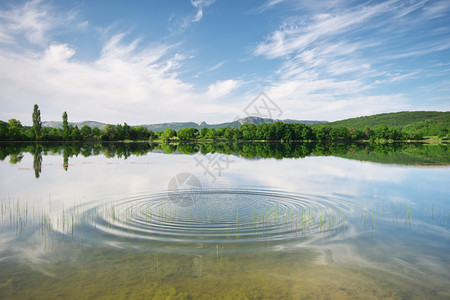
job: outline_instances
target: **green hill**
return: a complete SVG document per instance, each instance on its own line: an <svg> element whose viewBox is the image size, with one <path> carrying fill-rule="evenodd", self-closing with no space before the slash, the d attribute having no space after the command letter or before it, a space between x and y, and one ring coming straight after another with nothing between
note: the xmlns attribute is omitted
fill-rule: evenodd
<svg viewBox="0 0 450 300"><path fill-rule="evenodd" d="M355 128L353 129L363 130L367 127L374 129L381 125L385 125L388 127L401 129L407 132L420 132L425 136L432 136L445 137L448 133L450 125L450 112L424 111L413 111L411 112L407 112L387 113L353 118L321 124L312 125L313 127L323 125L325 125L333 128L340 127Z"/></svg>

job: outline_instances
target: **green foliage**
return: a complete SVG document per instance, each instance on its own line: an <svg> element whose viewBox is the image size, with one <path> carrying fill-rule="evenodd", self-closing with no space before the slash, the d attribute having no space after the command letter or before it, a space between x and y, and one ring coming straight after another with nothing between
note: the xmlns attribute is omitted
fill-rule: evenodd
<svg viewBox="0 0 450 300"><path fill-rule="evenodd" d="M92 128L87 125L83 125L81 129L81 136L83 141L91 140L93 137L93 133Z"/></svg>
<svg viewBox="0 0 450 300"><path fill-rule="evenodd" d="M229 140L229 141L233 140L235 135L236 131L238 131L238 129L227 127L229 128L226 128L223 135L224 139Z"/></svg>
<svg viewBox="0 0 450 300"><path fill-rule="evenodd" d="M212 129L209 129L205 136L205 138L209 139L216 140L218 136L217 133L217 132L215 128L210 128Z"/></svg>
<svg viewBox="0 0 450 300"><path fill-rule="evenodd" d="M0 140L35 140L39 139L45 141L91 141L152 140L160 136L165 142L178 136L179 140L190 140L205 139L221 141L258 140L279 141L359 141L390 140L394 141L409 140L419 140L428 136L435 136L441 139L448 137L450 118L450 112L407 112L383 114L309 126L304 124L276 122L272 124L266 123L258 125L250 124L245 124L237 128L228 127L210 128L203 127L200 131L192 127L179 129L177 133L174 129L168 128L164 131L155 133L143 126L130 127L127 123L115 125L107 124L101 129L85 125L80 129L76 126L69 125L67 111L62 114L63 124L62 129L48 128L42 128L39 108L35 104L33 114L33 127L22 126L19 120L12 119L7 123L0 121Z"/></svg>
<svg viewBox="0 0 450 300"><path fill-rule="evenodd" d="M101 132L101 139L104 141L112 141L116 140L117 136L116 128L114 125L108 124L106 125L105 125Z"/></svg>
<svg viewBox="0 0 450 300"><path fill-rule="evenodd" d="M206 135L208 131L208 128L204 127L202 129L201 127L200 133L200 137L204 138Z"/></svg>
<svg viewBox="0 0 450 300"><path fill-rule="evenodd" d="M400 130L408 135L406 138L418 140L426 136L436 136L440 138L448 136L448 131L450 124L450 112L420 111L413 112L408 112L388 113L348 119L334 122L327 123L325 125L333 128L340 127L354 128L358 130L363 130L367 139L373 135L365 133L367 128L378 128L383 125L385 125L389 128ZM314 128L322 125L313 125ZM390 133L391 136L396 134Z"/></svg>
<svg viewBox="0 0 450 300"><path fill-rule="evenodd" d="M63 138L64 140L68 140L70 135L70 129L68 123L68 117L67 112L64 112L62 116L63 124Z"/></svg>
<svg viewBox="0 0 450 300"><path fill-rule="evenodd" d="M15 119L10 119L8 123L8 136L10 140L17 140L15 141L24 140L25 134L24 129L20 121Z"/></svg>
<svg viewBox="0 0 450 300"><path fill-rule="evenodd" d="M161 138L164 140L170 140L172 138L176 136L176 131L170 128L166 128L162 134L161 133Z"/></svg>
<svg viewBox="0 0 450 300"><path fill-rule="evenodd" d="M346 141L351 140L351 135L349 131L346 127L342 127L342 126L340 127L332 128L330 132L329 133L330 138L333 140L342 140Z"/></svg>
<svg viewBox="0 0 450 300"><path fill-rule="evenodd" d="M131 134L131 127L126 123L123 124L125 125L118 124L116 127L116 131L117 139L120 140L124 140L129 138Z"/></svg>
<svg viewBox="0 0 450 300"><path fill-rule="evenodd" d="M0 140L7 140L8 138L9 128L9 124L5 122L1 121L0 122Z"/></svg>
<svg viewBox="0 0 450 300"><path fill-rule="evenodd" d="M243 139L248 140L256 140L258 135L257 134L256 125L252 124L245 124L240 127L240 132L241 130Z"/></svg>
<svg viewBox="0 0 450 300"><path fill-rule="evenodd" d="M198 129L194 128L186 128L178 130L177 135L178 139L183 140L188 140L197 139L199 135L199 133Z"/></svg>
<svg viewBox="0 0 450 300"><path fill-rule="evenodd" d="M70 133L70 139L74 141L80 141L82 140L82 136L81 132L76 125L75 127L73 127Z"/></svg>
<svg viewBox="0 0 450 300"><path fill-rule="evenodd" d="M101 131L98 127L94 127L93 129L92 127L92 136L97 138L100 139L101 137Z"/></svg>
<svg viewBox="0 0 450 300"><path fill-rule="evenodd" d="M130 139L135 140L148 140L149 138L152 134L153 133L146 128L142 126L136 126L131 128L130 135L129 134Z"/></svg>
<svg viewBox="0 0 450 300"><path fill-rule="evenodd" d="M40 111L37 104L35 104L34 107L33 111L32 116L33 127L32 127L34 135L35 140L39 140L41 137L42 122L41 121Z"/></svg>

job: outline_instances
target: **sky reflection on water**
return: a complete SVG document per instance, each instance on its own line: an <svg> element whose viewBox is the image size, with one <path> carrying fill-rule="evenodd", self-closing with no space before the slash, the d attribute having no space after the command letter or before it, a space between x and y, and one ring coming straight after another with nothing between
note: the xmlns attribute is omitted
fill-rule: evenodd
<svg viewBox="0 0 450 300"><path fill-rule="evenodd" d="M289 266L290 254L313 253L310 263L319 266L368 269L391 277L391 283L405 290L421 283L429 286L423 290L427 296L427 289L439 290L438 296L450 294L444 283L450 279L450 274L446 266L450 263L449 202L450 170L449 166L431 167L380 164L330 156L275 159L248 159L235 155L226 156L228 165L220 170L210 169L214 177L198 164L201 154L180 154L148 153L143 156L132 156L127 159L101 156L71 157L67 171L63 168L61 155L43 155L41 177L34 178L33 155L24 152L23 160L11 165L7 159L0 163L0 202L4 210L1 224L0 263L13 259L24 262L46 276L57 276L53 262L60 257L67 257L75 248L67 249L72 237L84 247L104 247L124 251L131 249L157 254L162 249L174 258L193 255L217 257L219 261L219 247L225 247L227 259L237 262L246 255L244 250L266 253L284 253L283 258L276 256L279 264ZM188 211L195 212L195 208L181 208L168 201L166 194L170 180L179 173L191 173L200 180L204 192L212 191L210 203L199 201L197 211L203 214L189 222L182 215ZM49 217L49 235L41 233L41 229L18 232L18 225L7 226L11 211L13 215L19 211L14 207L20 202L22 214L25 206ZM221 222L231 227L222 228L218 237L201 235L189 241L183 231L190 226L199 232L220 226ZM272 239L258 233L269 225L275 230ZM158 240L158 222L166 227L160 229L168 234ZM310 231L296 230L308 222ZM70 260L85 259L77 254L71 256ZM312 212L313 216L306 223L303 217ZM71 212L75 212L75 221L69 219ZM223 191L230 191L229 199L224 196ZM67 225L62 225L62 218L68 218ZM297 197L301 202L288 202ZM272 199L261 195L274 195ZM215 196L214 190L222 193ZM289 280L298 280L294 275ZM254 211L247 207L256 207Z"/></svg>

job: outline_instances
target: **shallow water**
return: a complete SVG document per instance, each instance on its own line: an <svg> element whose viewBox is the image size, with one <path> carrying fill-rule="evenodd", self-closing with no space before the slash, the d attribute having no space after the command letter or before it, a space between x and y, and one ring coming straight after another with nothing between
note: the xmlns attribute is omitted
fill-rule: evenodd
<svg viewBox="0 0 450 300"><path fill-rule="evenodd" d="M438 167L378 163L349 159L351 152L335 156L312 156L301 158L244 158L240 154L200 153L181 154L177 151L167 155L156 149L140 156L112 154L104 150L94 155L69 155L60 150L43 152L40 157L24 151L12 153L0 163L0 298L30 299L67 298L142 298L205 299L218 298L239 299L272 298L351 299L437 299L450 298L450 233L449 229L450 209L450 168L444 164Z"/></svg>

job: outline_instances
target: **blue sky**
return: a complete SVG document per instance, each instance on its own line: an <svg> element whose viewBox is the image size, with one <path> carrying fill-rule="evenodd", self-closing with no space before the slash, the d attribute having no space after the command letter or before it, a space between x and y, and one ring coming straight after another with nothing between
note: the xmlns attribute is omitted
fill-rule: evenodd
<svg viewBox="0 0 450 300"><path fill-rule="evenodd" d="M260 92L264 92L279 109L278 119L326 120L330 121L379 113L412 110L450 110L450 1L442 1L340 1L271 0L267 1L196 0L138 1L16 1L2 0L0 6L0 120L15 118L27 125L31 124L31 113L35 103L40 106L42 120L60 120L63 112L67 110L70 121L94 120L114 124L126 122L131 125L176 121L190 121L214 123L230 121L247 115L246 107L258 104Z"/></svg>

